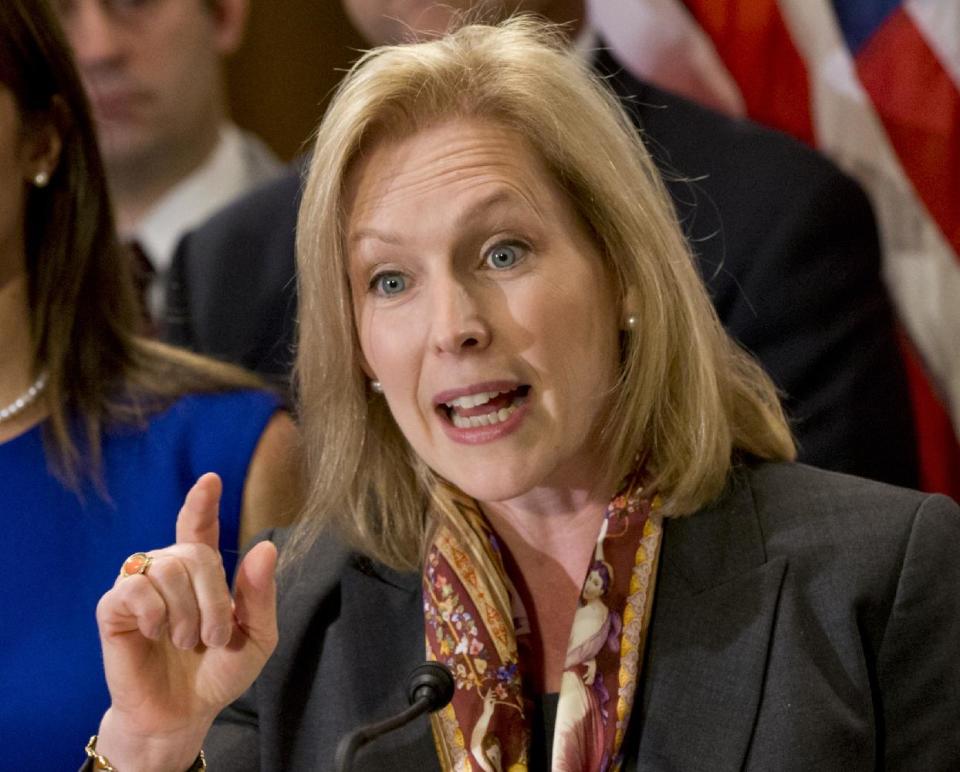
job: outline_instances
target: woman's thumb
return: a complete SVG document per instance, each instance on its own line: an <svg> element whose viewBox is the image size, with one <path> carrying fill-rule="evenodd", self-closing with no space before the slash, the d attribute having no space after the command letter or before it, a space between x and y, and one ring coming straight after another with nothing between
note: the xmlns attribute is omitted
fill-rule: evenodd
<svg viewBox="0 0 960 772"><path fill-rule="evenodd" d="M247 553L237 570L234 597L236 621L248 638L268 655L272 652L277 640L276 584L275 575L277 560L277 551L273 542L265 541L256 545Z"/></svg>

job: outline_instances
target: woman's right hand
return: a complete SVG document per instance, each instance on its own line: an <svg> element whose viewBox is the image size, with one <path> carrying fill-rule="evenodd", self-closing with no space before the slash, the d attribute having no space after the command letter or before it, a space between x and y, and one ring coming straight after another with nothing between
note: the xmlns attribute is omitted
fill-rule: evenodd
<svg viewBox="0 0 960 772"><path fill-rule="evenodd" d="M175 545L147 553L154 559L145 573L119 579L98 603L97 614L106 675L112 702L101 723L97 748L118 770L185 769L192 763L215 716L251 685L273 650L277 640L275 570L277 551L271 542L259 543L247 554L238 569L233 599L226 581L218 549L220 481L216 474L206 474L190 490L177 518Z"/></svg>

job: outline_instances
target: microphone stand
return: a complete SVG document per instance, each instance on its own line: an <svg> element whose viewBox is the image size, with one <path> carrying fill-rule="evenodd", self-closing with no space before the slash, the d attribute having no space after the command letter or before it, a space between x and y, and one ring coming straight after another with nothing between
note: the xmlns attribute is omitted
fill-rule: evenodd
<svg viewBox="0 0 960 772"><path fill-rule="evenodd" d="M370 740L399 728L425 713L429 712L430 700L423 697L401 713L379 722L360 727L344 737L338 745L335 758L335 767L340 772L348 772L352 767L354 757L357 751Z"/></svg>
<svg viewBox="0 0 960 772"><path fill-rule="evenodd" d="M338 744L335 756L335 769L339 772L347 772L351 769L356 752L367 743L375 738L400 728L425 713L436 711L447 705L452 698L454 690L453 678L448 669L436 662L426 662L415 669L408 679L408 698L411 704L402 712L378 722L359 727L341 739Z"/></svg>

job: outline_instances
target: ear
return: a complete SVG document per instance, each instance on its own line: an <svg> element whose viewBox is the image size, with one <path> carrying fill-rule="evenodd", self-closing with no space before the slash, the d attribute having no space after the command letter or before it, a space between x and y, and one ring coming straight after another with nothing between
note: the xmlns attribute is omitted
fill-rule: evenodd
<svg viewBox="0 0 960 772"><path fill-rule="evenodd" d="M208 12L212 15L215 47L218 53L223 56L233 54L240 46L243 41L249 12L249 0L203 0L211 5Z"/></svg>
<svg viewBox="0 0 960 772"><path fill-rule="evenodd" d="M63 136L67 128L66 109L61 97L55 95L50 112L41 115L28 117L23 128L22 158L24 175L28 182L32 181L38 173L44 172L48 177L52 176L59 163L63 144Z"/></svg>

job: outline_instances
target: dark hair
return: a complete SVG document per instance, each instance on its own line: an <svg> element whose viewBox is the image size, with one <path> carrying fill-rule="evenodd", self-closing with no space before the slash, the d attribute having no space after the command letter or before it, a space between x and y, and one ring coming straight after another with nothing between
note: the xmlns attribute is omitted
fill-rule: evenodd
<svg viewBox="0 0 960 772"><path fill-rule="evenodd" d="M24 132L52 123L61 137L62 151L46 188L31 187L25 207L25 248L34 372L47 371L46 399L50 412L45 438L57 469L69 484L76 484L82 474L97 475L100 461L100 436L106 422L135 423L188 391L215 391L260 385L258 380L234 368L209 361L136 336L142 319L134 287L131 262L117 241L105 177L87 99L62 29L48 0L3 0L0 4L0 82L10 90L20 111Z"/></svg>

